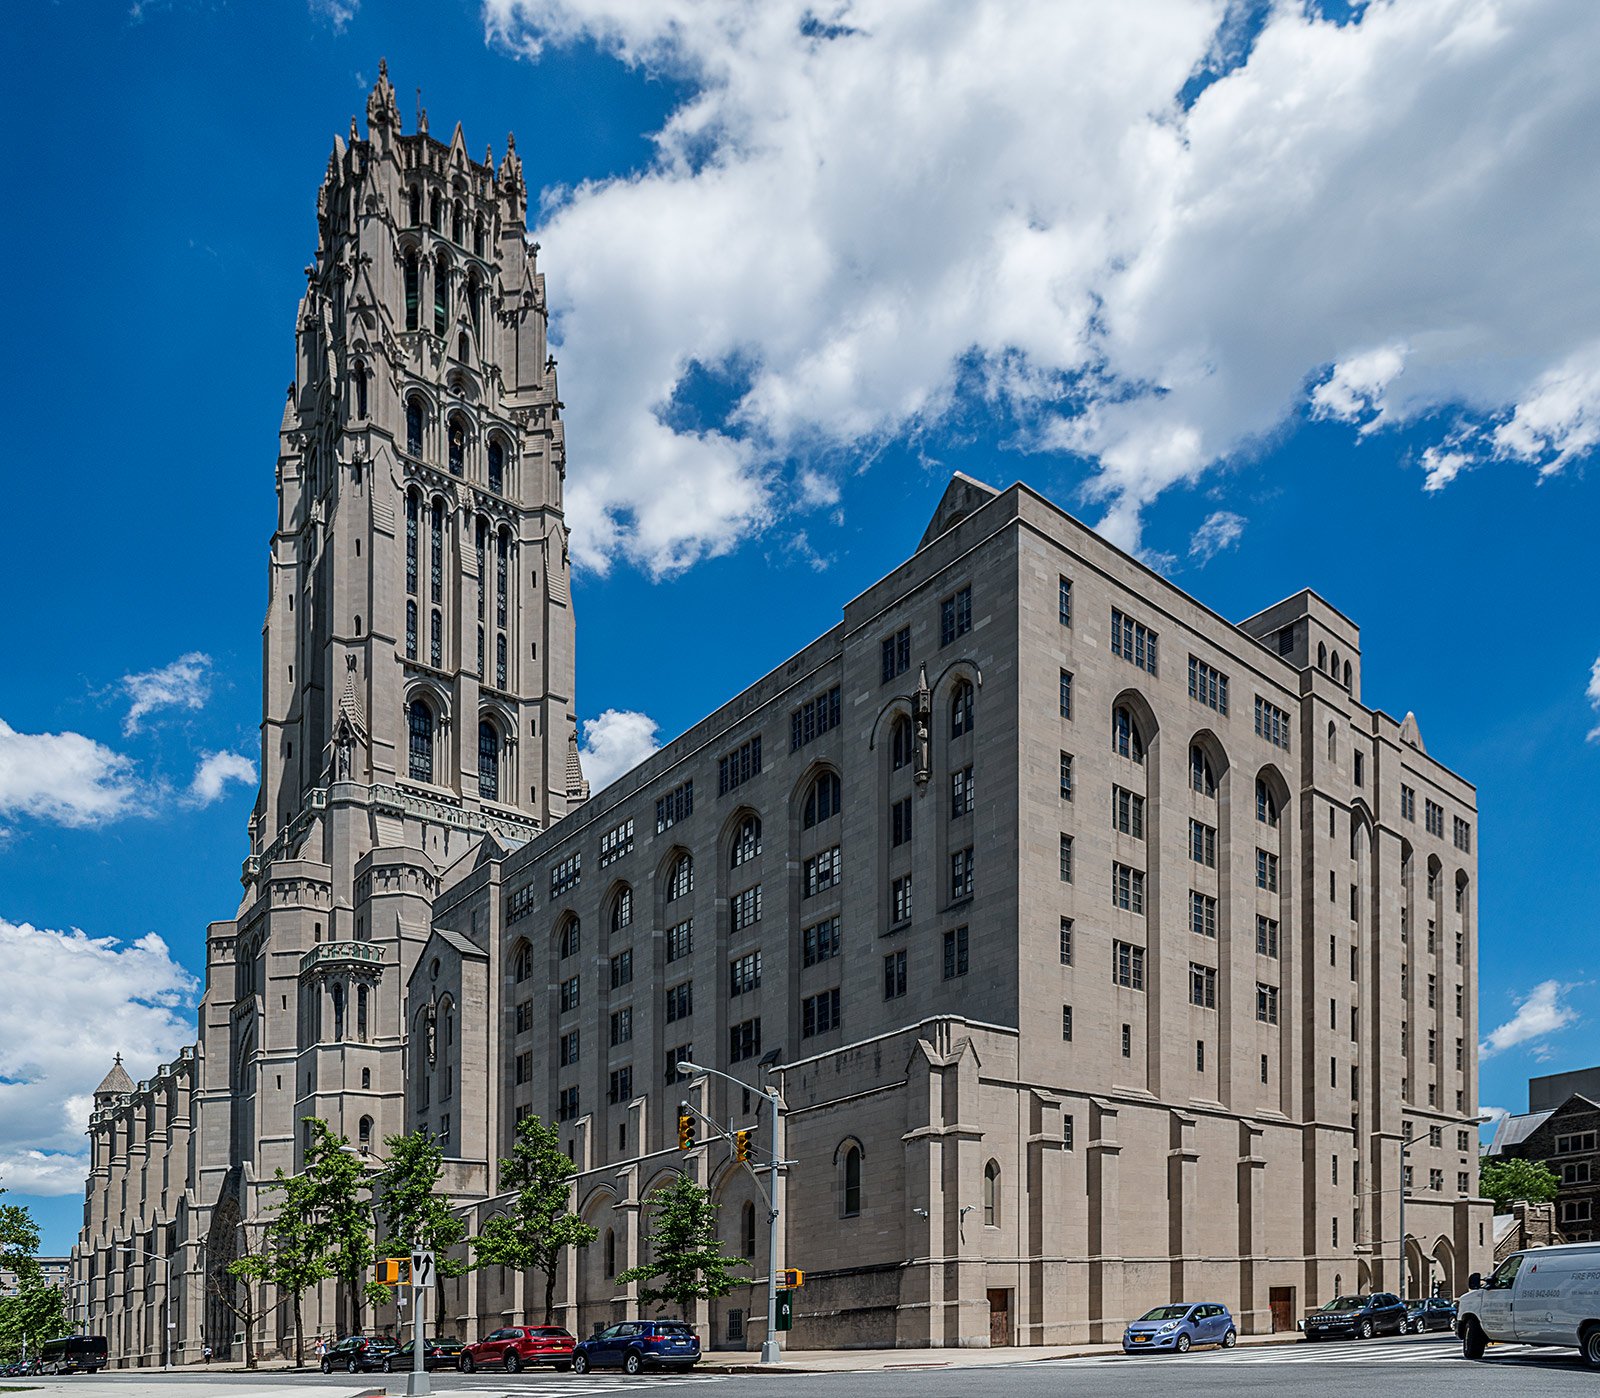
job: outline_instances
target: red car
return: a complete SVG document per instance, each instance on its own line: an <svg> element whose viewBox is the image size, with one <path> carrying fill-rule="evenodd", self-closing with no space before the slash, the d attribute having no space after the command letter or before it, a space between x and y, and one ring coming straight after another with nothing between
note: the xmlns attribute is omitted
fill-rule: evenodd
<svg viewBox="0 0 1600 1398"><path fill-rule="evenodd" d="M548 1364L559 1370L569 1370L572 1366L575 1336L559 1326L514 1326L499 1329L463 1350L458 1362L460 1371L469 1373L480 1367L503 1366L508 1372L515 1373L527 1365Z"/></svg>

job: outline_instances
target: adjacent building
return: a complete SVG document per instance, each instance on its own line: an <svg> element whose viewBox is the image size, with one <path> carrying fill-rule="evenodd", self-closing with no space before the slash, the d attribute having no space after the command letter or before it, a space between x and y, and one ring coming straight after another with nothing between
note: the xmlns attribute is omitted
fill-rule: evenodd
<svg viewBox="0 0 1600 1398"><path fill-rule="evenodd" d="M712 1344L759 1346L768 1266L803 1267L793 1345L1033 1345L1110 1338L1149 1304L1200 1293L1228 1302L1248 1333L1290 1327L1308 1304L1356 1287L1452 1288L1490 1257L1489 1204L1476 1198L1477 816L1473 786L1426 753L1416 721L1365 704L1358 626L1309 590L1231 623L1021 484L999 491L957 474L917 547L806 647L600 794L590 795L576 757L562 426L518 161L473 163L460 137L403 136L386 74L368 103L368 137L337 142L319 201L319 247L298 324L299 369L284 419L265 656L262 778L239 912L212 927L199 1043L149 1081L102 1084L78 1275L121 1363L159 1360L159 1306L170 1271L180 1356L230 1352L238 1324L222 1269L272 1210L264 1181L300 1166L303 1116L320 1115L365 1151L398 1130L425 1128L445 1145L450 1193L476 1221L495 1207L496 1165L526 1113L554 1119L579 1170L573 1204L598 1232L556 1280L562 1319L578 1333L637 1310L636 1290L616 1279L640 1258L653 1190L684 1169L714 1190L728 1247L752 1260L752 1283L695 1316ZM787 1198L779 1257L769 1257L759 1192L717 1137L678 1151L679 1102L731 1126L751 1126L766 1085L782 1093ZM448 1287L445 1329L472 1335L526 1315L543 1281L486 1267ZM308 1305L312 1329L336 1327L347 1303L331 1282ZM748 1091L679 1073L688 1059L731 1073Z"/></svg>
<svg viewBox="0 0 1600 1398"><path fill-rule="evenodd" d="M1553 1207L1555 1226L1564 1242L1592 1241L1600 1227L1600 1067L1532 1078L1529 1082L1529 1112L1500 1118L1487 1153L1491 1157L1522 1158L1546 1164L1558 1178L1558 1191Z"/></svg>

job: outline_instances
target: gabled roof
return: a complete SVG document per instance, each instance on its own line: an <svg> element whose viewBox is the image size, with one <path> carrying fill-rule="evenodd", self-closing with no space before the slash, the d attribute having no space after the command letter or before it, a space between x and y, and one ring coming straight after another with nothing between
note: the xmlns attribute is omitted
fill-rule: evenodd
<svg viewBox="0 0 1600 1398"><path fill-rule="evenodd" d="M970 514L1000 494L996 489L960 472L955 471L918 546L919 550L958 524Z"/></svg>
<svg viewBox="0 0 1600 1398"><path fill-rule="evenodd" d="M1540 1112L1503 1116L1497 1124L1494 1135L1486 1154L1497 1155L1507 1148L1522 1143L1552 1115L1552 1111Z"/></svg>

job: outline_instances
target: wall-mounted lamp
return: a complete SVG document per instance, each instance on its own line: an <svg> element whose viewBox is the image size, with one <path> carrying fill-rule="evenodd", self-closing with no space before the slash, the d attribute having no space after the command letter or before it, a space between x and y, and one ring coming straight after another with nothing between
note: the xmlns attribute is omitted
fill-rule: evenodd
<svg viewBox="0 0 1600 1398"><path fill-rule="evenodd" d="M912 1208L913 1214L925 1220L929 1218L929 1211L925 1208Z"/></svg>

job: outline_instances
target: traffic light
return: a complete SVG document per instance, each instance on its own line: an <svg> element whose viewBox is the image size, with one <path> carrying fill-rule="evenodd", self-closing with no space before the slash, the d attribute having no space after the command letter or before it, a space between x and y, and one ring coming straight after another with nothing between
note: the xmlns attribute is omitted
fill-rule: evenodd
<svg viewBox="0 0 1600 1398"><path fill-rule="evenodd" d="M752 1130L742 1129L734 1132L734 1157L736 1161L741 1163L748 1162L751 1157Z"/></svg>
<svg viewBox="0 0 1600 1398"><path fill-rule="evenodd" d="M804 1272L799 1269L782 1269L779 1274L779 1282L783 1288L792 1290L802 1288L804 1280Z"/></svg>
<svg viewBox="0 0 1600 1398"><path fill-rule="evenodd" d="M696 1144L697 1124L686 1103L680 1103L680 1113L678 1119L678 1148L685 1151L693 1148Z"/></svg>
<svg viewBox="0 0 1600 1398"><path fill-rule="evenodd" d="M411 1262L409 1258L389 1258L379 1260L376 1265L376 1281L381 1284L393 1286L409 1284L411 1279Z"/></svg>

